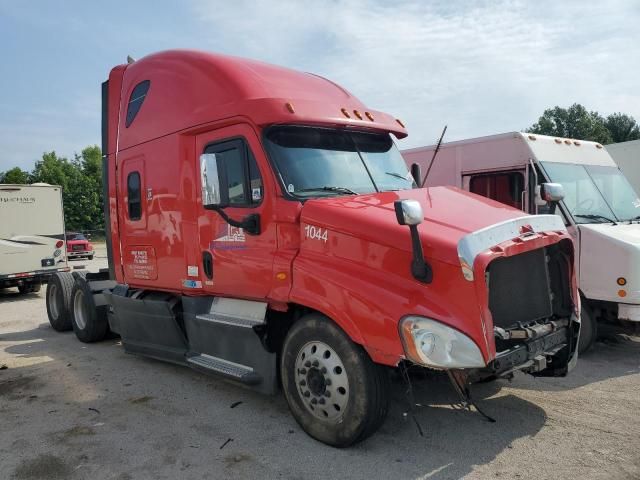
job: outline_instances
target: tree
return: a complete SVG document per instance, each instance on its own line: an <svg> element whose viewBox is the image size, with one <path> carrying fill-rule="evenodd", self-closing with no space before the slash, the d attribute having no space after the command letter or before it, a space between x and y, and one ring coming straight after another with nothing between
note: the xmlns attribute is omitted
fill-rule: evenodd
<svg viewBox="0 0 640 480"><path fill-rule="evenodd" d="M612 143L613 139L612 135L607 126L604 118L594 111L588 112L585 107L576 103L567 109L557 106L551 109L545 110L542 116L526 131L530 133L586 140L597 142L603 144Z"/></svg>
<svg viewBox="0 0 640 480"><path fill-rule="evenodd" d="M26 184L30 183L30 176L28 172L24 171L20 167L15 167L5 172L0 173L0 184Z"/></svg>
<svg viewBox="0 0 640 480"><path fill-rule="evenodd" d="M611 135L613 143L623 142L640 139L640 128L634 118L628 115L621 113L615 113L610 115L606 119L605 124Z"/></svg>

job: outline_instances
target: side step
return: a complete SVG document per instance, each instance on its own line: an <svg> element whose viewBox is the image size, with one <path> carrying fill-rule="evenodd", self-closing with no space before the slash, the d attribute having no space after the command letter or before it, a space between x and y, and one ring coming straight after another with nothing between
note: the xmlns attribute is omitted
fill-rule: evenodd
<svg viewBox="0 0 640 480"><path fill-rule="evenodd" d="M209 313L203 313L196 316L198 320L244 328L252 328L256 326L264 324L267 304L264 302L260 302L227 298L215 297L212 302Z"/></svg>
<svg viewBox="0 0 640 480"><path fill-rule="evenodd" d="M247 385L255 385L261 382L261 377L250 367L209 355L205 354L200 354L187 357L187 362L195 368L203 370L208 373L211 372L219 374Z"/></svg>

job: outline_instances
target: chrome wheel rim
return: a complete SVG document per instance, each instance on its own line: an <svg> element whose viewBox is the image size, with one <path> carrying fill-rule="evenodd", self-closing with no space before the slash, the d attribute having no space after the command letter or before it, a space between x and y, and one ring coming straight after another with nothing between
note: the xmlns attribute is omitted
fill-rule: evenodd
<svg viewBox="0 0 640 480"><path fill-rule="evenodd" d="M77 326L80 330L84 330L87 322L86 319L87 318L86 313L83 296L84 296L82 290L77 290L74 297L74 319Z"/></svg>
<svg viewBox="0 0 640 480"><path fill-rule="evenodd" d="M57 291L57 287L54 283L50 283L48 290L48 296L50 312L52 319L58 319L60 310L58 304Z"/></svg>
<svg viewBox="0 0 640 480"><path fill-rule="evenodd" d="M318 419L338 424L346 409L349 399L349 383L346 370L342 361L336 352L329 346L323 342L315 341L306 344L301 348L297 356L295 366L295 379L298 392L303 403L309 412Z"/></svg>

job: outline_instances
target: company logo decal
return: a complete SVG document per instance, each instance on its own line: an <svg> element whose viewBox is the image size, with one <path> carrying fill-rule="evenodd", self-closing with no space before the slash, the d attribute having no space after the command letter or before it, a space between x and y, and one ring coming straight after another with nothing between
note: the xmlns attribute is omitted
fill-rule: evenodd
<svg viewBox="0 0 640 480"><path fill-rule="evenodd" d="M220 228L217 238L210 243L210 250L237 250L246 249L246 237L243 229L226 224Z"/></svg>

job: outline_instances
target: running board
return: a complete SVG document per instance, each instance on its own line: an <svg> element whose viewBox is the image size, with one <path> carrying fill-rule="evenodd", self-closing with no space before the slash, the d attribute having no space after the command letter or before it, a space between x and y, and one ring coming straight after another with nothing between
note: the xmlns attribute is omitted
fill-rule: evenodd
<svg viewBox="0 0 640 480"><path fill-rule="evenodd" d="M252 328L260 325L264 325L264 320L261 321L250 318L229 315L221 313L209 313L207 314L200 314L195 317L199 320L221 324L229 325L242 328Z"/></svg>
<svg viewBox="0 0 640 480"><path fill-rule="evenodd" d="M261 377L250 367L209 355L205 354L199 354L187 357L187 362L196 369L221 375L230 379L241 382L246 385L255 385L261 382Z"/></svg>

